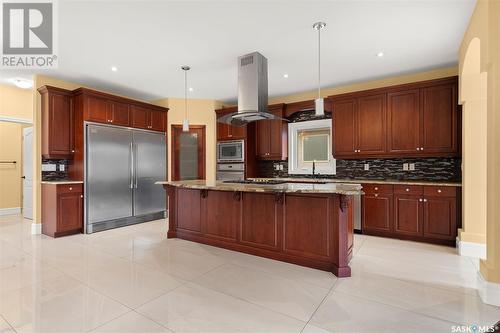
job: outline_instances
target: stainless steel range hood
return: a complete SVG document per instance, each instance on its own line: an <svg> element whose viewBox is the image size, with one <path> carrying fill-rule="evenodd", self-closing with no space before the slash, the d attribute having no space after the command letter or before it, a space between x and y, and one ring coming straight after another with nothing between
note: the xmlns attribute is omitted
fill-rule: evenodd
<svg viewBox="0 0 500 333"><path fill-rule="evenodd" d="M238 57L238 111L224 116L218 119L218 122L239 126L255 121L279 118L267 112L268 96L268 91L267 60L261 53L255 52Z"/></svg>

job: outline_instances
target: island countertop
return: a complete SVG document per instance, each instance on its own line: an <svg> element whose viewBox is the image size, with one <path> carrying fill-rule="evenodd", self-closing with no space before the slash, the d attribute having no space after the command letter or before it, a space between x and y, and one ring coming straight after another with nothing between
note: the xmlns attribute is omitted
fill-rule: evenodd
<svg viewBox="0 0 500 333"><path fill-rule="evenodd" d="M155 184L164 185L168 185L181 188L202 189L224 191L247 192L277 192L292 193L314 193L350 195L356 195L363 194L361 184L327 183L323 184L303 183L264 184L251 183L253 184L237 183L227 183L219 181L193 180L188 180L186 181L159 181Z"/></svg>
<svg viewBox="0 0 500 333"><path fill-rule="evenodd" d="M412 185L435 186L457 187L461 187L463 185L459 182L439 180L409 180L387 179L368 179L364 178L346 179L322 178L312 178L276 177L272 178L260 177L256 177L254 178L250 178L248 179L263 180L278 180L294 182L299 182L304 181L309 183L320 182L332 183L359 184L378 184L401 185Z"/></svg>

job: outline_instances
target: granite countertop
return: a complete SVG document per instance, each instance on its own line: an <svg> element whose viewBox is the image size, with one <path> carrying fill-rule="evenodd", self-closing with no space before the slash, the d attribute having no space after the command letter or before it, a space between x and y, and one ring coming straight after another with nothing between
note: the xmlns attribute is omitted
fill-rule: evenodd
<svg viewBox="0 0 500 333"><path fill-rule="evenodd" d="M275 177L277 178L250 178L248 179L267 180L279 180L295 182L305 181L306 182L319 182L334 183L361 184L365 183L376 184L383 184L406 185L416 185L439 186L443 186L460 187L463 185L459 182L442 181L436 180L437 181L414 180L406 180L388 179L384 180L378 179L332 179L314 178L316 179L308 178L295 178L291 177L287 178Z"/></svg>
<svg viewBox="0 0 500 333"><path fill-rule="evenodd" d="M190 180L188 181L159 181L155 184L164 185L168 185L185 188L198 189L218 190L223 191L257 192L275 192L298 193L326 193L348 195L356 195L363 194L361 184L346 184L338 183L314 184L294 183L272 184L274 185L264 184L252 184L226 183L219 181Z"/></svg>
<svg viewBox="0 0 500 333"><path fill-rule="evenodd" d="M41 181L42 184L53 184L57 185L62 184L82 184L83 182L84 181L76 180L52 180L48 181Z"/></svg>

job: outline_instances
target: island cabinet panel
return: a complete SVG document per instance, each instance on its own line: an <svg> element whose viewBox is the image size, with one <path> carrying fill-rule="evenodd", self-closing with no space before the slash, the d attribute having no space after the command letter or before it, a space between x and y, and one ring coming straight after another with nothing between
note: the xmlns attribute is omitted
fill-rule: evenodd
<svg viewBox="0 0 500 333"><path fill-rule="evenodd" d="M421 126L420 105L420 92L417 88L388 94L388 102L389 148L390 153L404 154L409 153L413 154L420 151L420 131Z"/></svg>
<svg viewBox="0 0 500 333"><path fill-rule="evenodd" d="M202 220L201 230L203 234L209 237L221 238L227 241L236 241L237 235L237 227L241 214L241 192L217 191L201 191L201 222Z"/></svg>
<svg viewBox="0 0 500 333"><path fill-rule="evenodd" d="M74 118L73 99L70 91L53 87L44 86L38 89L41 95L42 107L42 155L46 158L65 158L69 159L73 158L74 148Z"/></svg>
<svg viewBox="0 0 500 333"><path fill-rule="evenodd" d="M194 232L201 232L201 190L185 189L179 189L176 193L175 200L176 198L176 224L178 229ZM173 207L170 204L169 207Z"/></svg>
<svg viewBox="0 0 500 333"><path fill-rule="evenodd" d="M422 138L421 149L422 153L433 153L450 152L457 153L457 86L454 84L443 85L422 89L421 93L422 109Z"/></svg>
<svg viewBox="0 0 500 333"><path fill-rule="evenodd" d="M285 252L322 260L327 260L331 255L330 241L332 236L332 225L331 221L332 207L332 202L328 196L312 195L307 196L290 194L286 196L284 211L284 242L283 247Z"/></svg>
<svg viewBox="0 0 500 333"><path fill-rule="evenodd" d="M243 193L242 208L242 215L240 231L240 239L243 244L274 250L280 250L281 244L282 206L280 203L280 198L273 194L248 193Z"/></svg>

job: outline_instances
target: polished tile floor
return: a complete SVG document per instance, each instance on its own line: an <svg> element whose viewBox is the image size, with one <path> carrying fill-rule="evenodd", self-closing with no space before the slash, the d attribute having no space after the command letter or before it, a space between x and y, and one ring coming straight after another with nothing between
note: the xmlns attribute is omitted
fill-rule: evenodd
<svg viewBox="0 0 500 333"><path fill-rule="evenodd" d="M457 256L453 248L356 235L355 240L355 255L351 263L353 274L352 278L338 279L329 273L175 239L166 240L167 221L163 220L87 235L77 235L57 239L30 235L30 222L16 215L0 216L0 332L233 332L451 332L454 325L490 325L500 320L500 309L482 303L475 290L477 263L468 258Z"/></svg>

